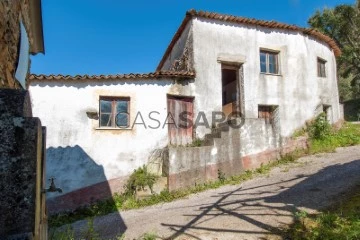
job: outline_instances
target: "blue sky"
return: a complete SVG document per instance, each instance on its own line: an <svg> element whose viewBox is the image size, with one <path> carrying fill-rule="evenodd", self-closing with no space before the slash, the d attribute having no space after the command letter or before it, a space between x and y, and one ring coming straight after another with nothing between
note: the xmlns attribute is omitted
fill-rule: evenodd
<svg viewBox="0 0 360 240"><path fill-rule="evenodd" d="M187 10L193 8L197 10L204 10L266 20L273 20L301 26L307 26L307 19L317 10L342 4L353 4L355 0L152 0L42 0L42 4L45 46L45 55L38 54L32 57L31 73L40 74L109 74L154 72L169 43L184 17Z"/></svg>

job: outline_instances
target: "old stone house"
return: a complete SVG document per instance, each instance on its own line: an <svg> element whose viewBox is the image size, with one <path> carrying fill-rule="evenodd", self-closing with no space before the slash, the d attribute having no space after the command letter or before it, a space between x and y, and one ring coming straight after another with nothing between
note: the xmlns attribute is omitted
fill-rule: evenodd
<svg viewBox="0 0 360 240"><path fill-rule="evenodd" d="M167 185L171 190L217 178L218 168L227 175L235 174L275 158L282 152L287 152L306 144L304 140L294 141L290 139L294 131L324 110L332 124L341 118L339 107L336 66L336 57L342 52L332 39L316 31L281 23L264 21L214 13L191 10L186 15L154 73L88 76L37 75L31 76L30 90L33 104L33 111L49 129L47 152L47 174L58 178L65 195L52 198L49 202L60 209L69 208L107 196L102 191L102 186L109 186L112 192L121 191L124 180L136 168L145 164L167 176ZM233 126L228 126L219 112L231 117ZM177 125L169 124L169 112ZM184 120L187 128L178 127ZM186 112L186 121L182 118Z"/></svg>
<svg viewBox="0 0 360 240"><path fill-rule="evenodd" d="M0 0L0 7L0 239L47 239L47 223L45 203L45 196L42 192L45 186L44 160L45 152L44 144L45 138L45 129L42 128L40 120L32 117L31 105L29 93L25 90L30 67L29 54L44 53L44 46L42 28L41 0Z"/></svg>

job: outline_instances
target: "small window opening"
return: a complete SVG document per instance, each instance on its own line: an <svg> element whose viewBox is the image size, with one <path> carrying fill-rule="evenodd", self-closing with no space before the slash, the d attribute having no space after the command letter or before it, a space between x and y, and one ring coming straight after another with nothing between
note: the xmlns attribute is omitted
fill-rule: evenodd
<svg viewBox="0 0 360 240"><path fill-rule="evenodd" d="M322 59L318 58L317 63L317 67L318 77L321 77L325 78L326 76L326 61Z"/></svg>
<svg viewBox="0 0 360 240"><path fill-rule="evenodd" d="M130 98L118 97L100 97L99 107L100 109L100 122L99 120L100 127L109 128L125 128L129 127L129 104Z"/></svg>
<svg viewBox="0 0 360 240"><path fill-rule="evenodd" d="M270 124L272 124L274 120L274 113L275 109L279 106L269 105L259 105L258 108L258 118L260 118L265 119L265 123Z"/></svg>
<svg viewBox="0 0 360 240"><path fill-rule="evenodd" d="M260 67L261 73L275 74L279 74L279 53L277 52L266 51L264 50L260 50Z"/></svg>

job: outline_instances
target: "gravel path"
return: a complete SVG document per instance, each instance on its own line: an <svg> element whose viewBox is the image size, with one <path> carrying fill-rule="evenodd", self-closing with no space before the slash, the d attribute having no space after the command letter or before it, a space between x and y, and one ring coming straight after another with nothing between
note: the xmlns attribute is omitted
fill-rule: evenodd
<svg viewBox="0 0 360 240"><path fill-rule="evenodd" d="M320 209L328 206L334 202L335 198L356 185L360 185L360 145L346 148L338 148L336 153L320 154L301 158L295 163L273 169L269 175L247 181L239 185L227 186L214 190L192 195L185 199L136 210L123 211L96 218L94 222L95 230L99 232L102 239L112 239L125 229L125 239L135 239L146 233L156 233L160 239L207 239L216 240L263 239L276 237L271 231L292 222L293 218L293 213L301 209L311 212L315 212ZM77 231L86 228L88 221L78 221L72 225Z"/></svg>

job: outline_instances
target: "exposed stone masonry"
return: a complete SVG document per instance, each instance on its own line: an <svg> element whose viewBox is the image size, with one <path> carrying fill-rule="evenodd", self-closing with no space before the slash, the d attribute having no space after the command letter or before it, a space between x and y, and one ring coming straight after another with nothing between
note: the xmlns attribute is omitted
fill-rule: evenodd
<svg viewBox="0 0 360 240"><path fill-rule="evenodd" d="M15 73L18 61L19 50L20 30L20 19L22 20L26 28L29 35L29 39L33 39L30 37L31 31L28 30L30 26L29 7L29 0L1 0L0 3L0 88L21 88L20 84L16 81L15 77Z"/></svg>

